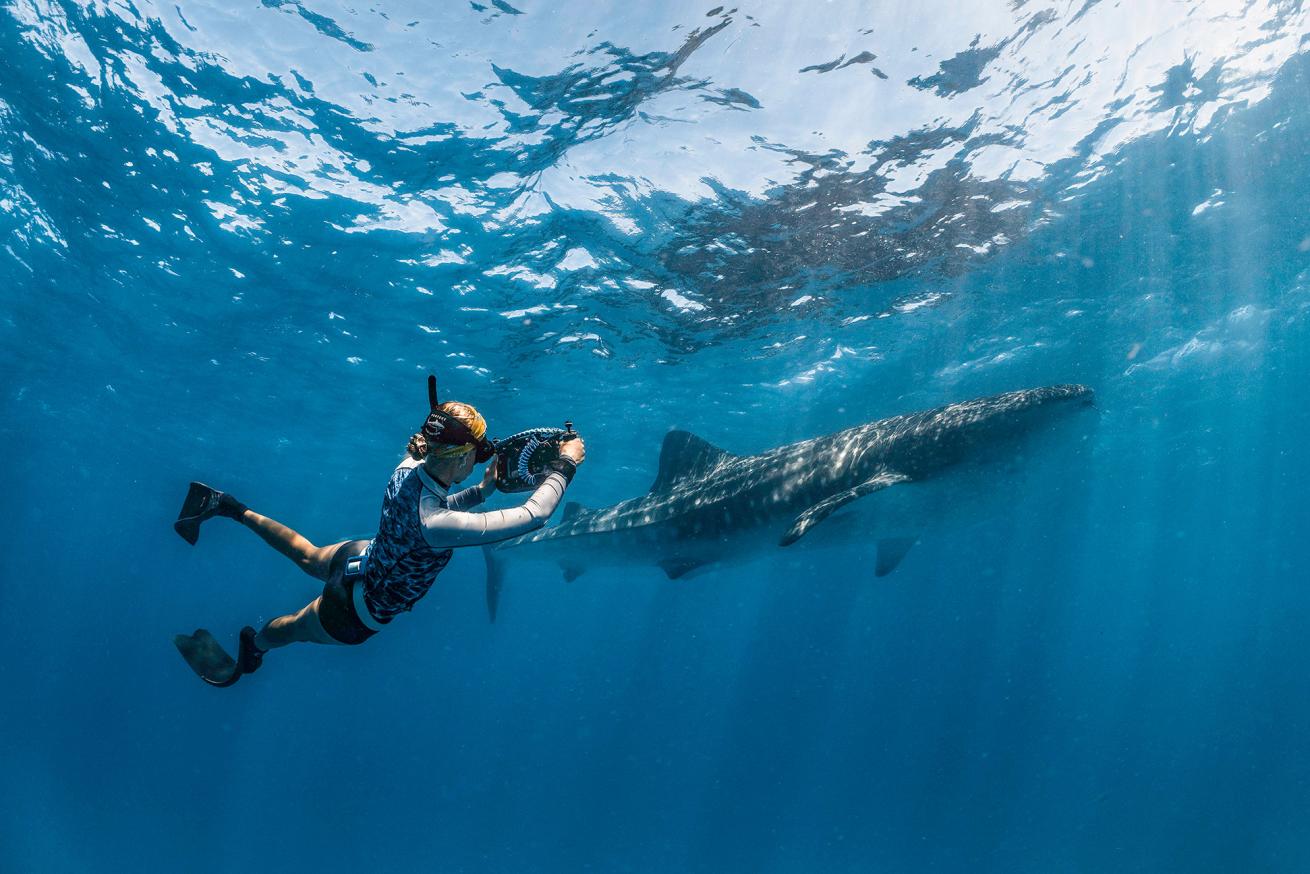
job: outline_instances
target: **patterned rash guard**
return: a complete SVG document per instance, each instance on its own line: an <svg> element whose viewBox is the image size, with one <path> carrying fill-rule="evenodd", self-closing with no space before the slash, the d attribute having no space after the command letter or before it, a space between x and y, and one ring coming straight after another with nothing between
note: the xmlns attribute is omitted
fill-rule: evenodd
<svg viewBox="0 0 1310 874"><path fill-rule="evenodd" d="M483 501L480 488L472 487L447 497L447 489L428 474L417 461L407 458L394 470L385 492L379 529L367 551L367 562L362 583L362 601L370 616L361 619L385 623L414 606L428 591L451 557L453 548L488 544L516 537L541 527L557 506L568 483L561 473L551 473L521 506L485 513L466 512Z"/></svg>

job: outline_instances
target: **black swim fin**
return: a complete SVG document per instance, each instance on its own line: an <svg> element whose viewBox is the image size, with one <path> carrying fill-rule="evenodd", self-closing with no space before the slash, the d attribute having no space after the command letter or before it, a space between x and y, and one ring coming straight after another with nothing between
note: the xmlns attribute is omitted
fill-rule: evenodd
<svg viewBox="0 0 1310 874"><path fill-rule="evenodd" d="M199 629L192 635L176 635L174 639L175 645L183 657L200 678L210 685L221 687L232 686L240 677L242 672L236 661L221 646L208 630Z"/></svg>
<svg viewBox="0 0 1310 874"><path fill-rule="evenodd" d="M255 672L261 666L264 652L254 644L255 630L250 625L241 629L238 658L234 659L227 653L208 630L198 629L193 635L176 635L174 639L175 646L198 676L208 684L219 687L227 687L235 684L242 675Z"/></svg>
<svg viewBox="0 0 1310 874"><path fill-rule="evenodd" d="M238 520L247 507L229 495L218 491L202 483L192 482L177 519L174 524L174 530L190 544L195 545L198 539L201 522L220 514Z"/></svg>

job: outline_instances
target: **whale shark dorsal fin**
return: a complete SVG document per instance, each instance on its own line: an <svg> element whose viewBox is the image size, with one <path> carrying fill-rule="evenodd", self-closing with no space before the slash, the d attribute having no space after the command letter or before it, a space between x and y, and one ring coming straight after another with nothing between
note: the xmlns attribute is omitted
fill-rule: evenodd
<svg viewBox="0 0 1310 874"><path fill-rule="evenodd" d="M565 504L562 510L561 519L561 524L572 521L584 512L584 507L580 502L570 501Z"/></svg>
<svg viewBox="0 0 1310 874"><path fill-rule="evenodd" d="M792 525L779 541L780 546L788 546L800 539L811 528L848 503L871 493L908 480L908 476L894 471L882 470L869 479L852 488L837 493L814 505L799 515Z"/></svg>
<svg viewBox="0 0 1310 874"><path fill-rule="evenodd" d="M702 475L710 470L718 463L734 456L688 431L674 430L665 435L659 460L658 474L650 490L653 493L669 490L680 479Z"/></svg>

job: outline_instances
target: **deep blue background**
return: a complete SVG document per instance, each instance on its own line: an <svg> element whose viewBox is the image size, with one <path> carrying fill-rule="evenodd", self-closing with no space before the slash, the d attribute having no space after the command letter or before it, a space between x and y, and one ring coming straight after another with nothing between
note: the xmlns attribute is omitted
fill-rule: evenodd
<svg viewBox="0 0 1310 874"><path fill-rule="evenodd" d="M634 243L582 208L561 206L545 220L442 214L461 233L384 229L345 234L360 206L344 195L279 201L254 170L168 128L134 86L91 80L33 36L32 6L0 7L0 407L4 646L0 866L7 871L249 870L648 871L1300 871L1310 866L1310 678L1306 674L1310 288L1309 63L1301 52L1268 69L1269 94L1226 107L1209 127L1164 126L1123 142L1088 185L1084 150L1024 183L943 169L918 190L933 214L825 229L800 209L805 179L689 203L654 191L622 207L642 231ZM1037 384L1082 381L1098 390L1095 420L994 471L988 498L928 538L889 579L874 580L867 542L801 568L770 557L674 583L649 566L587 574L569 586L548 565L518 565L495 626L484 621L481 556L459 554L420 607L363 647L290 649L229 691L203 687L174 653L170 636L202 625L225 633L303 605L317 586L243 530L218 521L192 549L168 530L189 479L206 479L321 543L371 534L386 477L422 416L427 369L438 369L448 394L478 404L499 434L572 416L588 439L589 457L569 496L597 506L638 494L653 478L660 435L683 426L732 451L750 452L911 409ZM623 93L597 108L599 135L573 115L512 155L533 166L508 194L484 182L514 162L463 133L411 156L327 97L297 103L334 147L371 161L373 182L411 193L460 182L502 209L589 136L661 137L664 127L631 127L645 93ZM87 11L71 5L41 9L37 19L68 21L108 70L161 34L154 12ZM1001 201L1019 190L1029 203L1002 246L960 262L955 237L926 234L980 192ZM241 79L173 46L195 68L186 85L221 106L296 95L289 83ZM484 277L497 264L535 269L577 245L600 261L544 289ZM346 13L268 2L241 15L340 41ZM1154 88L1163 114L1221 83L1182 58ZM927 267L855 258L853 235L870 229L928 253ZM203 204L244 189L239 205L263 230L226 229ZM623 278L680 288L706 308L670 311ZM459 243L473 250L453 277L415 262ZM633 50L626 66L658 80L672 62ZM178 215L194 230L151 234L140 221ZM525 7L518 30L566 11ZM529 325L510 311L564 305ZM749 236L769 257L724 252ZM1304 27L1298 3L1270 29ZM492 45L511 13L482 20ZM155 59L168 90L183 65ZM551 89L579 87L562 61ZM870 183L853 169L833 196ZM889 85L928 93L888 66ZM501 64L496 79L536 95ZM457 70L458 52L428 59ZM671 56L684 38L660 33ZM95 90L89 106L67 84Z"/></svg>

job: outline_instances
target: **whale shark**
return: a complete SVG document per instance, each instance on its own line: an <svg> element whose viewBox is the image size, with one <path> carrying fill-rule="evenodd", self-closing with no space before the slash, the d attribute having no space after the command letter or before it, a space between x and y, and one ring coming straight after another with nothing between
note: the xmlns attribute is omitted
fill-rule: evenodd
<svg viewBox="0 0 1310 874"><path fill-rule="evenodd" d="M940 482L950 485L950 474L1022 457L1024 441L1077 409L1091 407L1094 392L1084 385L1068 384L1025 389L888 418L746 456L732 454L685 430L671 430L664 438L655 479L648 493L604 508L588 509L573 501L564 506L559 523L483 549L487 570L486 593L489 616L494 623L504 580L504 560L512 554L558 562L567 582L596 567L654 564L675 580L721 563L758 558L762 550L788 550L862 537L878 544L874 575L880 577L892 573L919 539L919 533L960 500L950 489L923 487ZM861 505L869 509L852 520L846 509ZM979 481L957 476L956 490Z"/></svg>

